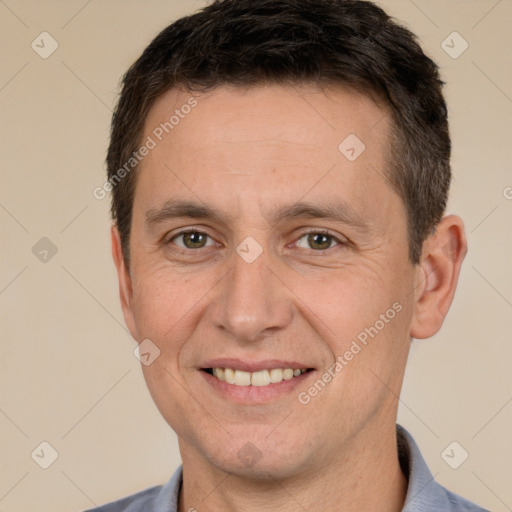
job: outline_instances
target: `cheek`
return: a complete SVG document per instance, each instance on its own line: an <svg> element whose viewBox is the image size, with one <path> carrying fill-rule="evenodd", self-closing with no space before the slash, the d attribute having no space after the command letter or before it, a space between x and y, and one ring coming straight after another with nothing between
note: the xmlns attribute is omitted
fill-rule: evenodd
<svg viewBox="0 0 512 512"><path fill-rule="evenodd" d="M218 282L218 273L206 272L185 275L181 270L164 265L136 274L139 278L134 282L133 293L134 301L133 306L136 325L140 340L149 339L157 346L160 352L156 365L174 373L175 378L187 367L195 345L187 342L194 337L209 307L210 293ZM142 369L151 377L156 387L162 387L165 375L155 377L157 370L152 365Z"/></svg>
<svg viewBox="0 0 512 512"><path fill-rule="evenodd" d="M379 315L386 312L397 299L397 292L392 287L392 283L387 282L382 270L373 268L369 265L347 265L342 270L326 275L320 279L295 279L294 291L301 300L297 302L297 307L301 308L304 316L309 319L321 334L332 340L332 348L338 352L345 349L346 344L363 329L373 324L379 319Z"/></svg>
<svg viewBox="0 0 512 512"><path fill-rule="evenodd" d="M339 400L356 411L364 404L369 408L378 408L380 401L389 394L389 398L393 396L383 382L398 391L401 381L400 368L405 365L409 346L408 329L412 315L411 295L408 291L407 271L396 268L396 263L383 265L368 261L363 264L347 266L335 276L313 282L302 280L297 281L296 293L307 307L303 307L302 313L321 336L333 359L339 363L332 389Z"/></svg>
<svg viewBox="0 0 512 512"><path fill-rule="evenodd" d="M140 335L151 339L162 340L169 337L175 328L186 320L187 313L193 309L199 303L204 291L191 279L177 276L174 270L163 267L136 273L137 277L133 285L133 305L134 313Z"/></svg>

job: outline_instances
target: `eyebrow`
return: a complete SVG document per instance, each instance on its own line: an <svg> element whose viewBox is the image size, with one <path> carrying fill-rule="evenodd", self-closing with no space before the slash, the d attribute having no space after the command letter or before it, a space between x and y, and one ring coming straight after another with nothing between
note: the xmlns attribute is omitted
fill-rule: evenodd
<svg viewBox="0 0 512 512"><path fill-rule="evenodd" d="M334 201L328 201L322 204L302 201L287 205L272 208L270 214L265 216L272 224L291 219L325 219L340 222L363 231L368 229L368 221L345 202L341 200ZM211 220L224 224L233 219L234 217L210 205L187 200L169 200L162 207L149 209L146 213L145 220L146 227L150 230L167 221L177 218L187 218Z"/></svg>

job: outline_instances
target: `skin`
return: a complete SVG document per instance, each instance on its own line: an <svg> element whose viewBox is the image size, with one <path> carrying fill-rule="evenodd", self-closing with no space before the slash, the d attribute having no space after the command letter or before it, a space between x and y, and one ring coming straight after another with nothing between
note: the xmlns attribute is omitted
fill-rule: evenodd
<svg viewBox="0 0 512 512"><path fill-rule="evenodd" d="M403 506L408 483L398 464L395 427L398 401L411 338L428 338L439 330L452 301L466 245L462 220L456 216L445 217L424 244L420 265L409 261L405 207L383 178L390 125L390 113L367 97L347 90L272 85L245 90L223 86L195 96L199 104L141 162L134 201L130 248L130 270L125 264L116 227L112 227L112 252L118 273L121 302L125 320L135 340L149 339L162 350L158 359L142 369L150 392L163 417L177 434L185 474L178 511L249 511L344 510L400 511ZM264 403L238 403L218 393L201 374L200 365L213 357L233 357L249 361L267 359L296 360L313 369L297 390ZM403 307L306 406L298 401L298 393L309 389L361 333L397 302ZM319 218L295 218L272 221L272 209L305 200L318 204L342 200L361 218L364 228L345 221ZM171 218L149 229L145 221L148 211L160 208L168 199L186 199L215 207L223 211L224 219ZM191 95L171 89L158 99L147 117L144 139ZM350 133L365 143L366 150L352 163L337 148ZM264 251L253 263L247 263L235 250L246 237L253 237ZM191 227L209 236L199 249L177 233ZM309 230L327 230L335 238L308 243ZM252 464L237 455L248 446L255 457Z"/></svg>

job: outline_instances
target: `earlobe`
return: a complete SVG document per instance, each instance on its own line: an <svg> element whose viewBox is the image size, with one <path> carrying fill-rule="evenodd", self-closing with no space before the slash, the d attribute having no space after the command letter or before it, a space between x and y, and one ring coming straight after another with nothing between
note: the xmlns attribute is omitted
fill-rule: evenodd
<svg viewBox="0 0 512 512"><path fill-rule="evenodd" d="M433 336L440 328L453 300L461 268L467 249L463 222L458 216L450 215L441 220L437 226L434 234L425 241L421 260L418 267L418 279L416 299L410 333L413 338L423 339Z"/></svg>
<svg viewBox="0 0 512 512"><path fill-rule="evenodd" d="M134 339L138 340L132 307L133 297L132 281L130 273L126 265L123 255L120 234L116 225L113 225L111 229L111 242L112 256L117 270L119 286L119 290L121 305L125 321Z"/></svg>

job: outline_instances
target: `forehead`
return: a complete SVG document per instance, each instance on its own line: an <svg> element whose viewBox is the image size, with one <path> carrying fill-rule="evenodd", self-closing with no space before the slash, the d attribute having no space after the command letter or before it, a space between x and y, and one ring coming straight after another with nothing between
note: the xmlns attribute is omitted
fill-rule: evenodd
<svg viewBox="0 0 512 512"><path fill-rule="evenodd" d="M368 97L351 90L337 88L321 90L312 86L293 86L271 85L247 89L223 86L206 93L197 94L171 89L156 100L146 119L143 140L153 139L154 147L140 164L136 196L147 210L163 204L171 198L179 196L213 202L216 198L231 199L261 208L265 201L289 203L307 195L312 202L322 197L332 201L341 194L346 202L359 203L359 207L377 211L384 195L394 195L384 179L390 118L388 111ZM370 189L382 197L376 202L371 198Z"/></svg>
<svg viewBox="0 0 512 512"><path fill-rule="evenodd" d="M371 131L372 140L378 133L385 137L389 121L388 109L383 105L378 105L369 97L354 90L340 87L320 89L312 85L262 85L249 88L229 86L220 86L206 93L190 93L174 89L169 90L156 99L145 121L145 135L164 129L163 138L172 133L176 144L186 140L187 145L194 143L203 146L207 143L251 142L278 141L307 146L307 141L311 141L311 146L331 148L339 141L339 137L347 134L350 130L357 131L360 138L368 140ZM162 125L170 121L171 127L167 126L169 134ZM195 137L191 137L190 127L192 123Z"/></svg>

